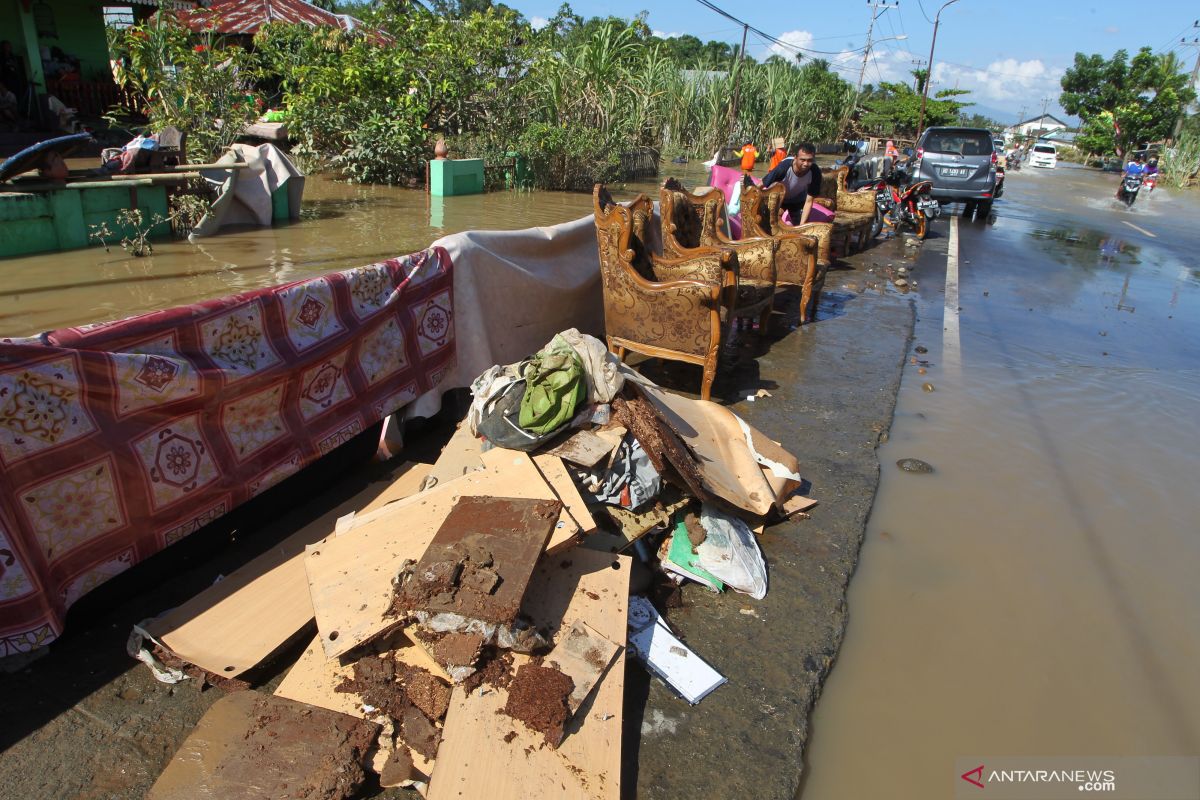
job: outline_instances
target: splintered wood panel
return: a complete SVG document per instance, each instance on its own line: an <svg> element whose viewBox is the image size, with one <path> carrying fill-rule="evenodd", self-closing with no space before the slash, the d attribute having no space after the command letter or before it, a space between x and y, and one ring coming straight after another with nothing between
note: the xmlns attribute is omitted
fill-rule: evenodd
<svg viewBox="0 0 1200 800"><path fill-rule="evenodd" d="M747 442L747 437L736 416L724 406L708 401L695 400L668 392L654 385L638 384L637 388L654 406L662 419L678 435L697 457L697 465L706 488L736 507L760 516L766 515L779 498L796 487L796 483L767 478L767 474L756 460ZM774 444L770 456L781 462L786 469L795 472L799 467L794 458L780 447ZM756 444L766 445L770 441L747 425Z"/></svg>
<svg viewBox="0 0 1200 800"><path fill-rule="evenodd" d="M526 453L494 450L484 454L485 470L460 477L356 517L341 535L328 538L308 547L304 559L317 625L327 657L336 657L383 633L395 624L395 620L384 616L393 602L392 582L405 559L419 560L459 496L507 497L554 500L555 495ZM546 547L574 538L579 530L564 510Z"/></svg>
<svg viewBox="0 0 1200 800"><path fill-rule="evenodd" d="M502 625L511 624L517 617L531 574L560 515L562 504L556 500L533 500L517 498L463 496L453 507L419 561L403 593L407 610L457 614L467 618ZM450 570L461 572L457 580L448 580L446 576ZM476 585L474 575L484 582Z"/></svg>
<svg viewBox="0 0 1200 800"><path fill-rule="evenodd" d="M333 531L337 518L391 493L423 465L409 464L403 466L392 484L374 482L352 497L311 522L264 553L181 605L147 623L144 628L180 659L223 677L235 677L254 667L298 632L314 618L303 560L304 548Z"/></svg>
<svg viewBox="0 0 1200 800"><path fill-rule="evenodd" d="M149 800L258 800L265 797L318 796L331 800L352 797L364 781L366 754L377 738L379 726L359 718L252 691L242 691L221 697L204 715L145 797Z"/></svg>
<svg viewBox="0 0 1200 800"><path fill-rule="evenodd" d="M429 793L429 800L454 800L485 797L491 800L521 800L538 797L616 800L620 795L621 735L627 609L631 558L577 548L564 556L544 555L531 580L523 609L536 624L550 627L557 647L576 622L582 622L617 647L617 654L590 695L567 724L565 736L557 750L547 747L543 736L501 712L508 700L508 691L491 688L483 695L479 689L467 695L461 685L454 688ZM514 670L529 659L518 654L514 659Z"/></svg>
<svg viewBox="0 0 1200 800"><path fill-rule="evenodd" d="M582 534L589 534L595 530L596 524L583 498L560 458L547 454L540 454L533 457L534 463L553 490L579 528ZM553 552L559 549L560 542L553 542L549 549Z"/></svg>
<svg viewBox="0 0 1200 800"><path fill-rule="evenodd" d="M352 679L354 674L353 662L343 663L338 659L326 659L318 638L314 637L299 659L276 689L274 695L325 709L366 719L369 715L363 710L361 697L355 693L334 691L344 679ZM449 681L442 670L423 649L415 644L402 633L397 633L377 649L380 654L390 653L398 662L421 668ZM412 750L413 765L426 776L431 774L433 762ZM377 773L388 755L384 752L383 757L373 760Z"/></svg>

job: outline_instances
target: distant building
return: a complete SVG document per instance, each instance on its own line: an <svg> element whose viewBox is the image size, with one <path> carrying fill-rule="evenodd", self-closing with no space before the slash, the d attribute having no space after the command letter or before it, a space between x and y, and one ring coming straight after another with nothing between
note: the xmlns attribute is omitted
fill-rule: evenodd
<svg viewBox="0 0 1200 800"><path fill-rule="evenodd" d="M1036 135L1040 136L1056 130L1064 130L1069 127L1066 123L1048 114L1044 114L1037 117L1020 122L1004 130L1007 139L1015 136L1027 137Z"/></svg>

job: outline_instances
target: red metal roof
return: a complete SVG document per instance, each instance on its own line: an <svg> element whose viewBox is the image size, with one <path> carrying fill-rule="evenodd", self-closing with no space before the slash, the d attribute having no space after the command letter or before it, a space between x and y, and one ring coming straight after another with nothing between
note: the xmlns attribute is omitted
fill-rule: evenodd
<svg viewBox="0 0 1200 800"><path fill-rule="evenodd" d="M362 22L348 15L338 15L320 8L303 0L213 0L208 8L177 12L177 16L186 25L196 31L211 30L226 34L253 34L266 22L277 21L315 26L338 27L348 31L363 26Z"/></svg>

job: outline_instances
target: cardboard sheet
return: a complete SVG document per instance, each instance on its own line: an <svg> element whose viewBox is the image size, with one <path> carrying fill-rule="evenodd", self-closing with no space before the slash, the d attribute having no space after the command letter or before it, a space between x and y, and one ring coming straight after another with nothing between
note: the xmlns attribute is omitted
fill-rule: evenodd
<svg viewBox="0 0 1200 800"><path fill-rule="evenodd" d="M429 791L429 800L458 800L469 797L508 800L542 797L616 800L620 795L621 738L627 605L631 558L576 548L566 557L545 555L534 574L523 609L536 621L550 625L556 642L562 641L576 621L581 621L617 646L617 654L592 693L567 724L565 737L556 750L545 746L543 736L499 711L507 703L507 692L485 686L467 695L459 685L455 687ZM517 666L528 659L520 655L514 657Z"/></svg>

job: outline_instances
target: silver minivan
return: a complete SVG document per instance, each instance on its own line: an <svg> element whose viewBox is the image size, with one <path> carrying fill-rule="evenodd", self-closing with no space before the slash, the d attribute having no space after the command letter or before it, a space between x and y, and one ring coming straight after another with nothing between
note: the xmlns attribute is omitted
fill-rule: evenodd
<svg viewBox="0 0 1200 800"><path fill-rule="evenodd" d="M913 172L914 180L929 180L932 184L932 196L941 201L965 201L969 204L977 204L984 209L990 208L996 185L996 167L997 157L991 132L985 129L956 127L931 127L924 131L917 144L916 159Z"/></svg>

